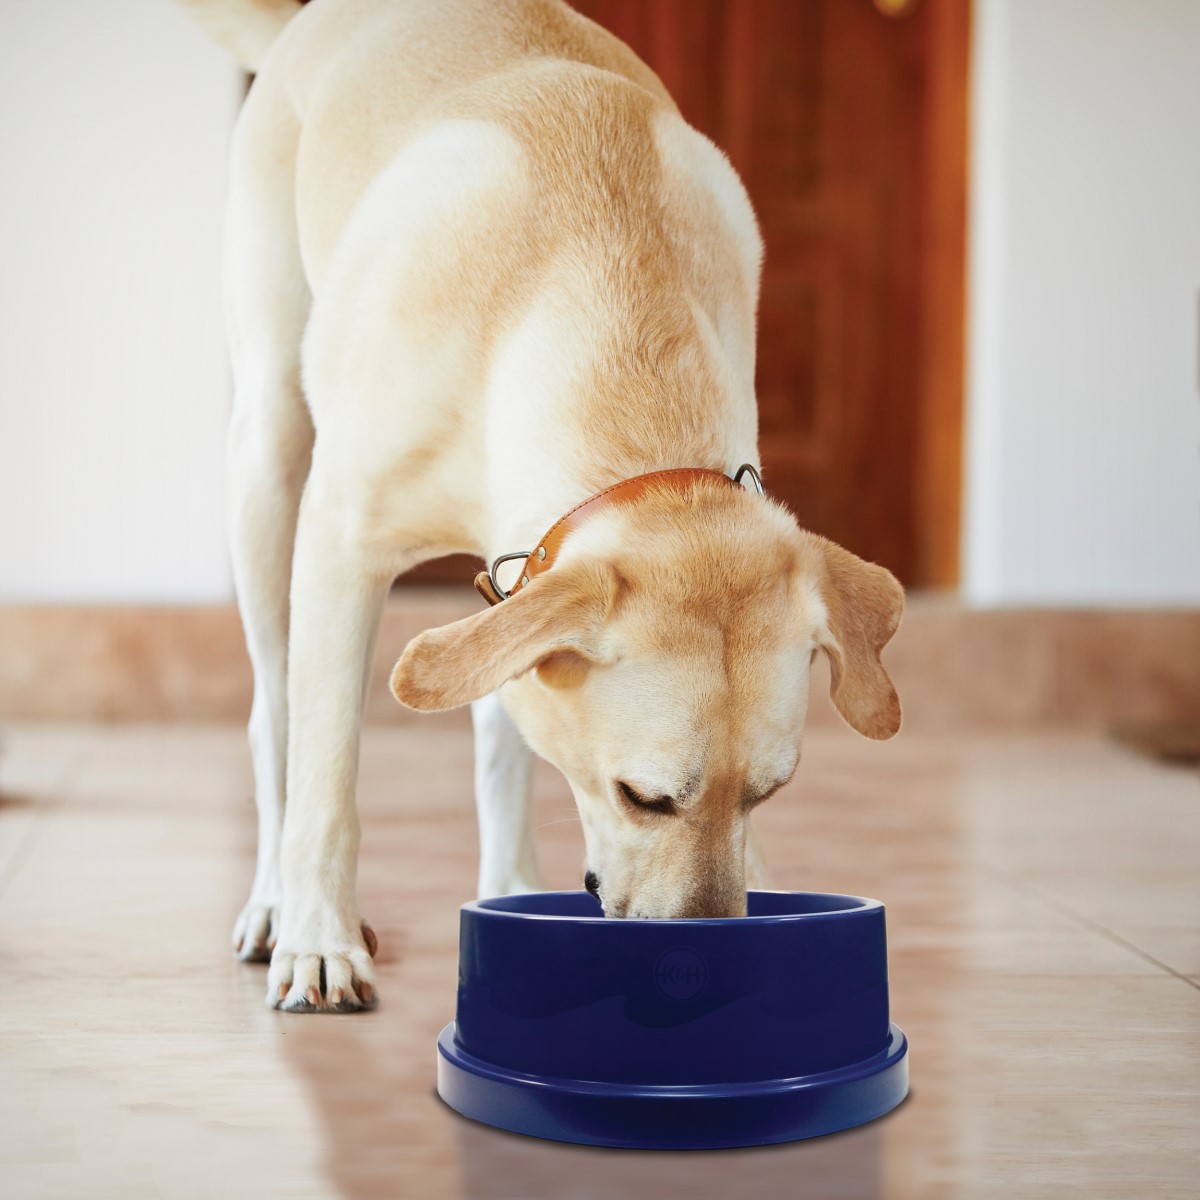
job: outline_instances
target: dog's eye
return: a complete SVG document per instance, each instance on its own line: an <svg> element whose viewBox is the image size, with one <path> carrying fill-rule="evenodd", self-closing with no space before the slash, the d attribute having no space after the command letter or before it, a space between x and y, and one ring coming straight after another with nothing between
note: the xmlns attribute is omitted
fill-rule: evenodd
<svg viewBox="0 0 1200 1200"><path fill-rule="evenodd" d="M669 814L675 811L674 799L670 796L646 797L640 794L626 783L618 780L617 789L624 801L630 806L639 810L661 814Z"/></svg>

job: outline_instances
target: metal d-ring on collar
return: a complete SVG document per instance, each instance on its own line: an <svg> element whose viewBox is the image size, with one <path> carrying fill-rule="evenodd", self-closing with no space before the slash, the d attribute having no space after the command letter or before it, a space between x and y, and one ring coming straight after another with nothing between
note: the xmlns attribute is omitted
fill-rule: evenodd
<svg viewBox="0 0 1200 1200"><path fill-rule="evenodd" d="M531 556L533 552L511 552L498 556L492 563L488 573L493 587L498 595L503 599L509 599L512 590L506 590L501 587L498 581L497 570L505 562L519 559L526 562Z"/></svg>
<svg viewBox="0 0 1200 1200"><path fill-rule="evenodd" d="M740 466L733 476L734 483L741 484L744 476L750 476L752 488L759 496L763 495L765 491L761 476L757 469L750 463L745 463Z"/></svg>
<svg viewBox="0 0 1200 1200"><path fill-rule="evenodd" d="M500 566L509 561L521 560L528 561L533 555L535 551L519 551L502 554L493 561L488 571L488 578L496 594L502 599L508 599L516 588L506 590L501 587L497 573ZM751 463L743 463L732 476L733 483L743 486L743 478L749 477L751 490L760 496L766 494L760 473ZM544 545L538 547L536 552L539 558L544 560L546 553ZM518 582L522 585L528 583L528 576L518 576Z"/></svg>

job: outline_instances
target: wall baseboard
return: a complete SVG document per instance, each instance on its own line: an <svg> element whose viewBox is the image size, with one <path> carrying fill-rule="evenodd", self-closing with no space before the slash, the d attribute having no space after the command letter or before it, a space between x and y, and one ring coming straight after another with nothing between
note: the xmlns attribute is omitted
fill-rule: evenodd
<svg viewBox="0 0 1200 1200"><path fill-rule="evenodd" d="M972 610L947 597L918 595L910 599L903 625L884 657L904 703L906 726L926 733L1200 723L1200 611ZM185 721L244 722L250 707L251 677L237 614L233 607L78 607L0 606L0 717L15 720ZM382 625L368 705L368 722L395 725L424 719L398 706L386 689L391 666L413 634L476 612L481 604L473 590L405 589L390 600ZM827 684L823 667L814 680L811 722L822 725L837 720L825 696Z"/></svg>

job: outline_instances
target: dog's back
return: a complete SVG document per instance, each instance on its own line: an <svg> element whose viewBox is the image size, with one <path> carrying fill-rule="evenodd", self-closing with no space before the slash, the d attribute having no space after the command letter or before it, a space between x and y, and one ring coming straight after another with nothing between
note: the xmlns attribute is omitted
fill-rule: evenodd
<svg viewBox="0 0 1200 1200"><path fill-rule="evenodd" d="M436 474L430 500L453 498L456 528L438 532L443 544L476 550L488 532L467 511L478 491L466 481L494 486L517 458L537 479L568 473L580 488L626 473L649 452L653 460L723 461L754 437L753 324L760 247L751 207L735 174L719 151L686 124L655 75L622 43L557 0L318 0L292 20L267 56L242 122L242 154L257 170L277 156L290 172L299 250L315 304L306 344L305 374L315 423L328 426L335 406L340 436L367 430L353 457L392 475L395 461L417 457ZM404 429L390 438L379 379L414 381L414 362L422 381L402 384ZM561 436L546 438L537 394L551 396ZM479 444L485 427L505 431L489 448ZM449 435L441 415L450 406L460 435ZM370 416L350 416L370 396ZM519 495L510 508L524 519Z"/></svg>
<svg viewBox="0 0 1200 1200"><path fill-rule="evenodd" d="M297 187L298 212L309 271L319 278L348 219L367 187L404 147L439 120L469 115L501 120L503 112L527 113L531 90L544 102L553 89L529 80L552 66L564 90L564 106L569 108L573 64L581 76L591 67L637 86L626 89L644 103L676 111L658 79L623 43L556 0L318 0L291 22L263 67L263 85L283 88L303 126ZM554 114L542 108L543 127L528 142L544 145Z"/></svg>
<svg viewBox="0 0 1200 1200"><path fill-rule="evenodd" d="M272 45L255 50L258 73L235 136L228 267L235 351L258 336L262 312L279 312L279 284L286 285L291 321L304 309L303 378L311 418L326 447L374 493L372 522L399 540L398 525L419 524L427 552L486 551L493 541L531 535L548 487L569 500L648 465L740 461L755 440L754 327L761 245L746 191L720 151L686 123L654 74L624 44L558 0L316 0L284 21L288 0L220 0L221 13L268 16L278 30ZM508 496L501 528L492 501L501 489ZM427 476L416 502L410 482L415 469Z"/></svg>

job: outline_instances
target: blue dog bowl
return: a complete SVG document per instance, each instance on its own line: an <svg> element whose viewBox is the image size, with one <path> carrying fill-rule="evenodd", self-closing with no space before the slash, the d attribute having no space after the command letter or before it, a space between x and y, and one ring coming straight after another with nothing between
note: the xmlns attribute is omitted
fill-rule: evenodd
<svg viewBox="0 0 1200 1200"><path fill-rule="evenodd" d="M438 1040L438 1092L462 1115L505 1130L561 1141L631 1148L693 1149L760 1145L812 1137L859 1125L891 1111L907 1094L907 1042L889 1017L884 908L878 901L834 894L750 892L744 918L677 920L608 920L587 892L556 892L504 897L465 904L461 911L458 1016Z"/></svg>

